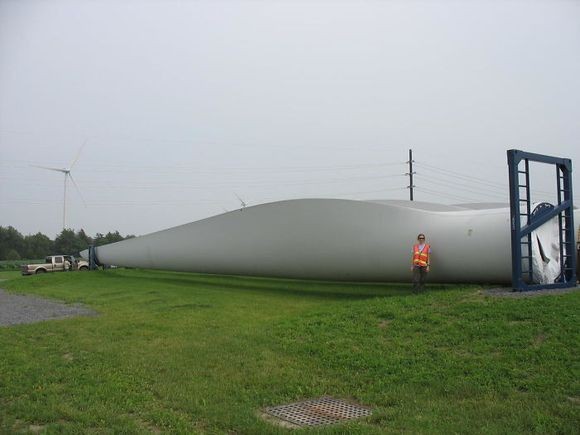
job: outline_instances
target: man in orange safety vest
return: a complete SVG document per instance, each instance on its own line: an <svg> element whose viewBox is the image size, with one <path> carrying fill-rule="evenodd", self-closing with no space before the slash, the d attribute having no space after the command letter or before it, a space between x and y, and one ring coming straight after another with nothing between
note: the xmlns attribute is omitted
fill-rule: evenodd
<svg viewBox="0 0 580 435"><path fill-rule="evenodd" d="M413 246L412 253L412 267L411 265L413 288L413 293L423 292L428 272L430 271L431 249L430 245L426 243L425 235L421 233L417 238L417 243Z"/></svg>

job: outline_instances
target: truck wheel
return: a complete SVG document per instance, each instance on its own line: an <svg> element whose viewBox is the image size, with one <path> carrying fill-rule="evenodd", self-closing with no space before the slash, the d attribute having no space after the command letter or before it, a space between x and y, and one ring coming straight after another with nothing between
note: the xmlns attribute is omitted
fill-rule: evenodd
<svg viewBox="0 0 580 435"><path fill-rule="evenodd" d="M42 269L37 269L35 272L35 274L41 274L46 272L46 270Z"/></svg>
<svg viewBox="0 0 580 435"><path fill-rule="evenodd" d="M79 271L87 271L89 270L88 267L84 266L83 266L79 268Z"/></svg>

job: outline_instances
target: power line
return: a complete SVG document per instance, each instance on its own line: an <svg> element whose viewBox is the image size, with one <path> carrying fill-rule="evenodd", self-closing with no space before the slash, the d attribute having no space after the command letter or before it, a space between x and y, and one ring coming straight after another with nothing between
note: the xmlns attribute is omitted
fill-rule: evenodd
<svg viewBox="0 0 580 435"><path fill-rule="evenodd" d="M107 190L111 189L118 190L145 189L143 190L164 189L176 189L197 190L211 188L229 187L233 185L251 186L255 187L277 185L278 187L283 186L318 185L327 184L356 182L374 180L383 180L403 177L405 174L391 174L371 176L362 176L338 177L327 179L308 179L304 180L290 179L278 179L274 178L260 179L249 181L238 179L229 179L213 183L203 182L192 185L192 180L184 181L171 181L151 183L145 184L139 181L135 182L118 180L117 183L123 183L115 185L110 182L105 185L102 180L94 180L80 179L79 181L83 188L88 188L97 186L100 190ZM31 180L22 180L16 176L11 179L19 179L19 185L31 185L38 186L38 182ZM0 176L0 180L9 180L10 178L5 176Z"/></svg>
<svg viewBox="0 0 580 435"><path fill-rule="evenodd" d="M490 198L494 198L497 199L502 194L495 192L487 193L488 191L472 189L469 187L458 185L454 182L445 180L437 179L439 178L433 179L434 177L430 176L428 184L433 184L448 188L451 187L454 189L457 189L465 191ZM507 191L502 193L507 194ZM505 195L504 198L505 201Z"/></svg>
<svg viewBox="0 0 580 435"><path fill-rule="evenodd" d="M328 171L335 172L365 170L373 169L374 168L379 170L386 167L401 166L406 162L381 162L379 163L371 163L344 165L282 166L262 166L258 167L240 166L233 166L225 167L206 164L202 166L190 165L145 165L115 164L93 165L84 163L83 168L88 171L93 172L117 172L122 169L124 172L131 171L147 171L148 174L152 172L164 174L217 174L221 175L229 173L233 174L244 173L250 173L253 175L267 173L275 173L277 174L286 172L291 173L296 172L300 173L309 172L324 172ZM17 169L27 168L30 162L23 160L5 160L0 162L0 166ZM43 164L51 164L43 160Z"/></svg>
<svg viewBox="0 0 580 435"><path fill-rule="evenodd" d="M452 194L443 193L438 191L427 188L421 187L416 187L417 190L424 191L424 192L436 195L466 202L474 202L472 199Z"/></svg>
<svg viewBox="0 0 580 435"><path fill-rule="evenodd" d="M451 184L454 186L456 186L461 183L466 183L468 180L459 179L456 177L443 174L436 173L434 174L427 174L428 179L430 180L434 179ZM483 186L477 182L470 182L470 188L493 193L505 193L509 191L505 188L493 187L487 186ZM441 178L446 177L448 178Z"/></svg>
<svg viewBox="0 0 580 435"><path fill-rule="evenodd" d="M202 204L224 203L226 200L222 198L218 199L201 198L197 199L188 198L187 200L181 199L174 199L138 200L121 200L117 201L111 200L95 200L91 202L90 207L111 206L155 206L178 205L186 204L189 205ZM361 191L338 192L328 193L315 193L307 195L306 197L316 197L357 196L366 194L383 193L387 191L404 191L405 187L397 187L395 188L380 189ZM9 199L0 202L7 204L13 203L35 205L46 205L53 204L54 201L47 199L41 199L37 200L31 199ZM280 195L272 196L261 196L255 199L251 199L252 202L262 201L279 200L298 199L299 198L280 197ZM303 194L300 198L304 198Z"/></svg>
<svg viewBox="0 0 580 435"><path fill-rule="evenodd" d="M478 184L484 184L492 188L507 189L507 179L505 184L499 183L472 176L472 175L460 173L455 171L451 171L446 169L441 168L421 162L417 162L416 164L424 167L429 170L441 173L445 175L463 179L470 182Z"/></svg>
<svg viewBox="0 0 580 435"><path fill-rule="evenodd" d="M430 172L435 172L436 174L454 179L458 178L462 180L479 186L484 184L489 189L493 189L503 192L501 193L509 192L507 184L504 184L493 182L469 175L437 167L423 163L418 163L419 165L424 167L424 169ZM555 196L556 192L551 192L539 189L532 188L532 193Z"/></svg>

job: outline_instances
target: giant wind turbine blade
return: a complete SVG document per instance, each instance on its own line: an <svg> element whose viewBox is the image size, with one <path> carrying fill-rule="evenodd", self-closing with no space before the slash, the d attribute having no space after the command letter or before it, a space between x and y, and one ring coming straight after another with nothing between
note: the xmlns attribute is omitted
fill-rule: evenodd
<svg viewBox="0 0 580 435"><path fill-rule="evenodd" d="M36 165L30 165L30 166L43 169L59 172L63 173L67 173L68 172L64 169L49 167L42 166Z"/></svg>
<svg viewBox="0 0 580 435"><path fill-rule="evenodd" d="M83 196L80 190L73 177L72 178L72 174L68 173L68 175L69 177L76 189L85 207L87 207L86 201L85 201Z"/></svg>
<svg viewBox="0 0 580 435"><path fill-rule="evenodd" d="M87 140L86 139L83 143L83 144L79 149L76 156L69 167L69 171L75 165L79 158L83 149L85 146L87 142Z"/></svg>
<svg viewBox="0 0 580 435"><path fill-rule="evenodd" d="M508 204L448 205L399 200L383 201L361 201L330 199L297 199L247 207L243 212L232 212L96 248L96 256L100 263L122 266L233 275L271 276L331 280L387 282L407 282L411 280L410 264L412 247L420 230L426 233L435 250L428 282L433 283L492 283L509 285L511 281L510 210ZM532 247L532 255L544 264L539 250ZM575 210L574 219L580 219L580 210ZM88 251L83 251L81 256L88 258ZM556 223L555 240L559 236ZM551 242L541 243L548 247Z"/></svg>

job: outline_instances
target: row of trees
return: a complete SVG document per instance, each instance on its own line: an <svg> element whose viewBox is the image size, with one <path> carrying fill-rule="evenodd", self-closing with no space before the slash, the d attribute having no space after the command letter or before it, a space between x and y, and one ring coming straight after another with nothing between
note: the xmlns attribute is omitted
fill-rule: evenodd
<svg viewBox="0 0 580 435"><path fill-rule="evenodd" d="M98 233L93 237L88 236L83 229L76 232L71 229L65 229L53 240L40 232L36 234L23 236L21 233L11 226L5 227L0 226L0 260L38 259L43 258L48 255L63 254L70 254L78 256L80 251L84 250L91 244L97 246L115 242L134 237L131 235L124 237L117 231L104 234Z"/></svg>

